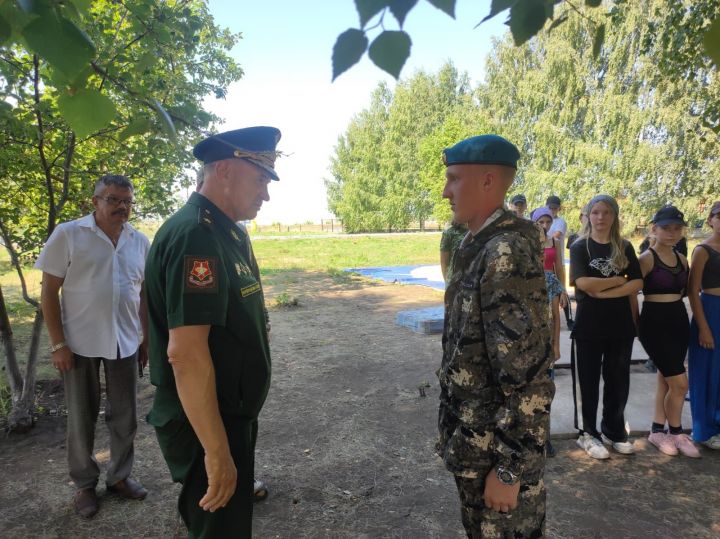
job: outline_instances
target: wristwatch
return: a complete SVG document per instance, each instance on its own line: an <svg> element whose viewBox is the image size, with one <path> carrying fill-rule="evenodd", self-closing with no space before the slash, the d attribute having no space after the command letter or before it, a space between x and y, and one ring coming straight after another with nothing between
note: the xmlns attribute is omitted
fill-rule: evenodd
<svg viewBox="0 0 720 539"><path fill-rule="evenodd" d="M58 343L50 346L50 350L52 354L53 353L67 346L67 343L64 341L62 341Z"/></svg>
<svg viewBox="0 0 720 539"><path fill-rule="evenodd" d="M502 483L506 485L513 485L517 483L520 479L519 475L511 471L503 466L496 466L496 473L498 480Z"/></svg>

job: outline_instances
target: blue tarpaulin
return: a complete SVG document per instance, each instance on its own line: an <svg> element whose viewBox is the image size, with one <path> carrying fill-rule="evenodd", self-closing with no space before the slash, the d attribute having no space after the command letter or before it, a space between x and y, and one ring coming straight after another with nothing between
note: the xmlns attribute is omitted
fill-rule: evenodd
<svg viewBox="0 0 720 539"><path fill-rule="evenodd" d="M422 266L413 265L409 266L380 267L366 268L352 268L344 271L352 272L368 277L378 279L388 282L426 286L440 290L444 290L445 286L439 265L428 265ZM395 323L418 333L429 334L441 333L443 328L444 307L441 305L422 309L399 311L396 317Z"/></svg>
<svg viewBox="0 0 720 539"><path fill-rule="evenodd" d="M349 268L344 271L357 273L361 275L389 282L397 282L403 284L412 284L431 287L440 290L444 290L445 286L440 269L440 265L409 265L407 266L379 267L363 268Z"/></svg>

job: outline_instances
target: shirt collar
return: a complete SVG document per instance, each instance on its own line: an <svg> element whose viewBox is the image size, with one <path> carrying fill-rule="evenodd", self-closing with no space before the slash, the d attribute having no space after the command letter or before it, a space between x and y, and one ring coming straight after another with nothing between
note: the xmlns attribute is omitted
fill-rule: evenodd
<svg viewBox="0 0 720 539"><path fill-rule="evenodd" d="M486 219L482 225L473 235L477 235L481 231L487 227L501 217L505 212L502 208L498 208Z"/></svg>

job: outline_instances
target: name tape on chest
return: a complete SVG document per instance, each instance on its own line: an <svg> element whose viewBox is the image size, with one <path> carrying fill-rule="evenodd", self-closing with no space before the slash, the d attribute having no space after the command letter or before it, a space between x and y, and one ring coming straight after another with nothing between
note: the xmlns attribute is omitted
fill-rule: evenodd
<svg viewBox="0 0 720 539"><path fill-rule="evenodd" d="M217 257L200 257L186 254L184 268L184 282L186 291L199 292L216 292L218 288L217 271Z"/></svg>

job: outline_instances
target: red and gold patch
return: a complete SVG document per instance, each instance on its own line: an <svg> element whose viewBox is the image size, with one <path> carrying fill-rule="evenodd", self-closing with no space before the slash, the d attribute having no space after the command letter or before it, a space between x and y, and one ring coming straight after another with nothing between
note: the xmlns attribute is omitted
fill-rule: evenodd
<svg viewBox="0 0 720 539"><path fill-rule="evenodd" d="M189 255L185 257L185 284L188 289L199 291L213 291L217 289L217 282L216 271L217 259L214 257L199 257Z"/></svg>

